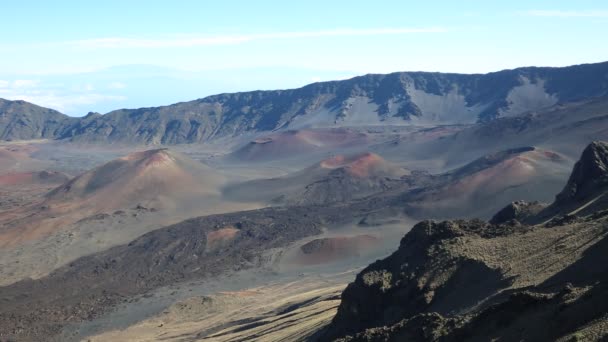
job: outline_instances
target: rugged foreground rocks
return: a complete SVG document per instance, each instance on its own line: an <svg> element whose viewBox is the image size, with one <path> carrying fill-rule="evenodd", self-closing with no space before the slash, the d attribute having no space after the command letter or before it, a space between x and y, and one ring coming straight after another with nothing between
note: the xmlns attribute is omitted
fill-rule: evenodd
<svg viewBox="0 0 608 342"><path fill-rule="evenodd" d="M367 341L476 341L502 340L553 341L603 340L608 337L608 206L604 201L608 188L607 176L608 144L595 141L585 149L566 186L553 203L546 208L538 203L517 202L506 207L488 223L478 220L424 221L419 223L403 238L397 251L385 259L377 261L364 269L344 291L338 312L332 323L321 335L320 340Z"/></svg>

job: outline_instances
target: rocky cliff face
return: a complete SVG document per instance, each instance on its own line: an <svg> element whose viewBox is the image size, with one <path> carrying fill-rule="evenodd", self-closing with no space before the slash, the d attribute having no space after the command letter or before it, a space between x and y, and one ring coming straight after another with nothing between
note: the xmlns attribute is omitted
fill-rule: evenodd
<svg viewBox="0 0 608 342"><path fill-rule="evenodd" d="M509 286L509 280L505 278L500 270L464 253L454 250L447 244L460 244L464 247L466 239L473 237L491 236L495 233L491 226L481 221L447 221L438 223L427 220L418 224L403 238L397 251L386 259L377 261L358 275L354 283L350 284L344 292L339 312L332 325L338 333L333 336L358 332L363 327L374 327L394 324L406 317L412 317L419 313L430 311L445 314L459 311L472 306L498 289Z"/></svg>
<svg viewBox="0 0 608 342"><path fill-rule="evenodd" d="M362 271L343 293L340 308L330 327L324 332L323 339L338 339L360 341L446 341L529 340L542 341L597 340L608 337L606 315L608 308L608 257L605 251L608 241L608 224L607 205L596 206L594 212L577 211L582 215L571 214L570 210L587 203L576 198L580 191L602 194L608 191L603 179L608 176L605 162L608 154L605 144L595 142L588 147L575 167L569 182L551 207L552 213L562 218L545 224L531 225L521 224L544 208L540 204L519 202L508 206L490 222L457 220L441 222L424 221L418 224L403 238L397 251L385 259L375 262Z"/></svg>
<svg viewBox="0 0 608 342"><path fill-rule="evenodd" d="M366 75L342 81L315 83L298 89L222 94L163 107L117 110L104 115L91 114L84 118L61 122L60 130L56 129L54 120L43 126L26 123L21 129L11 125L12 136L22 139L43 134L48 137L85 142L120 142L156 144L168 144L201 142L217 137L238 135L247 132L269 131L284 128L351 126L378 124L442 124L471 123L515 116L561 103L602 96L608 92L608 62L562 68L523 68L480 75L473 75L413 72L404 72L381 75ZM3 112L11 118L6 122L14 122L16 113ZM26 108L18 115L27 115L30 110ZM1 124L0 128L6 130L8 124Z"/></svg>
<svg viewBox="0 0 608 342"><path fill-rule="evenodd" d="M601 142L593 142L584 150L580 159L575 165L570 178L565 188L556 197L554 206L567 206L573 204L579 204L594 197L603 195L608 185L608 144Z"/></svg>
<svg viewBox="0 0 608 342"><path fill-rule="evenodd" d="M536 223L552 219L558 219L562 216L576 215L583 216L608 207L608 200L606 193L608 186L608 144L598 141L590 144L583 152L579 160L575 165L572 173L565 187L556 197L554 202L540 213L531 221Z"/></svg>

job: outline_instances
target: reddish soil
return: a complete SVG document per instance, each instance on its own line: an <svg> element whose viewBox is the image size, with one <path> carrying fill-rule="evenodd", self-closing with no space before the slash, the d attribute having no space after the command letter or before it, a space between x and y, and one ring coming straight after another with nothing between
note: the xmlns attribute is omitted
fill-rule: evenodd
<svg viewBox="0 0 608 342"><path fill-rule="evenodd" d="M207 239L207 247L210 251L230 241L236 237L236 235L240 230L234 227L230 226L228 227L222 228L218 230L207 233L206 237Z"/></svg>
<svg viewBox="0 0 608 342"><path fill-rule="evenodd" d="M371 249L377 245L379 241L376 237L369 235L358 235L356 236L343 236L315 239L301 246L299 251L299 255L296 262L300 264L321 264L334 262L345 258L357 256Z"/></svg>
<svg viewBox="0 0 608 342"><path fill-rule="evenodd" d="M346 157L341 154L325 160L320 163L320 167L330 169L343 168L352 176L363 178L372 174L374 169L383 166L387 162L381 157L372 153L366 153L358 155L350 157Z"/></svg>

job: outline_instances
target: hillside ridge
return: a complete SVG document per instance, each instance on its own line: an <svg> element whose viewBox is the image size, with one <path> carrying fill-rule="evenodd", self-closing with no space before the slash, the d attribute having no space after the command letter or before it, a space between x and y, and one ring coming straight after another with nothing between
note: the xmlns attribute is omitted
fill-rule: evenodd
<svg viewBox="0 0 608 342"><path fill-rule="evenodd" d="M491 121L497 118L517 116L527 112L551 107L557 104L604 96L608 93L608 62L558 68L528 67L483 74L464 74L421 72L399 72L387 74L369 74L345 80L314 83L297 89L258 91L218 94L195 100L158 107L116 110L103 115L90 115L80 118L71 118L51 110L42 111L37 106L21 101L1 101L0 112L0 138L4 140L42 138L91 143L110 143L173 144L205 142L220 137L232 137L240 134L315 127L351 127L371 125L433 125L470 123Z"/></svg>

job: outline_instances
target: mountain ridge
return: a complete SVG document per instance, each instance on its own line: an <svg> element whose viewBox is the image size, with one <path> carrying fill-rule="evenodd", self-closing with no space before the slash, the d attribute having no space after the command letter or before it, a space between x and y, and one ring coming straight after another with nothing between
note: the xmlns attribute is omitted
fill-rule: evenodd
<svg viewBox="0 0 608 342"><path fill-rule="evenodd" d="M120 109L101 115L89 115L83 118L61 117L60 126L30 124L8 135L0 135L1 139L19 139L39 137L79 142L140 143L147 144L172 144L205 142L218 137L235 136L248 132L262 132L309 127L361 126L382 124L423 125L486 122L502 117L515 116L561 103L608 95L608 62L557 68L547 67L527 67L482 74L466 74L423 72L399 72L387 74L369 74L339 81L317 82L296 89L257 91L218 94L199 99L164 106L133 109ZM40 121L41 114L25 108L29 115L32 122ZM0 111L0 118L9 118L13 123L15 115ZM0 131L6 131L8 124L0 125ZM26 135L20 131L33 132Z"/></svg>

